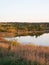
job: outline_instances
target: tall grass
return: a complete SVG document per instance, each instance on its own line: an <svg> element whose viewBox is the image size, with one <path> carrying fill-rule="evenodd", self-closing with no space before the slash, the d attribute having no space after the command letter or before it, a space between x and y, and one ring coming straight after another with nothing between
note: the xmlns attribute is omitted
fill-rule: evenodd
<svg viewBox="0 0 49 65"><path fill-rule="evenodd" d="M49 65L49 60L48 62L49 56L49 50L48 52L49 48L45 47L41 47L40 45L40 47L33 45L28 44L30 45L24 45L19 43L15 41L9 41L7 44L8 44L7 47L5 47L0 46L0 65L41 65L46 64L44 65ZM5 45L6 46L6 43L4 43ZM1 43L0 42L0 44L1 44Z"/></svg>

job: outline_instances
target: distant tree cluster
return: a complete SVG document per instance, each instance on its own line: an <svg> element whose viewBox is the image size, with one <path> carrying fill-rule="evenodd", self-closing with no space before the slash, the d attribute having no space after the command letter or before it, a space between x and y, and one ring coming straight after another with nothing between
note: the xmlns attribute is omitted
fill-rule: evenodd
<svg viewBox="0 0 49 65"><path fill-rule="evenodd" d="M14 22L16 23L0 23L0 35L1 33L5 35L3 36L8 36L6 37L11 36L24 35L32 35L36 34L40 33L38 34L43 33L48 31L49 33L49 23L18 23Z"/></svg>

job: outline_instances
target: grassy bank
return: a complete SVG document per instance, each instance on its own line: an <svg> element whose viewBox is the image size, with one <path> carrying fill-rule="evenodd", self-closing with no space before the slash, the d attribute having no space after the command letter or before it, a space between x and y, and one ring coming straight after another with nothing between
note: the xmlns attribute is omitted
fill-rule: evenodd
<svg viewBox="0 0 49 65"><path fill-rule="evenodd" d="M4 44L0 43L1 44L3 45L0 45L0 65L49 65L49 47L40 46L30 45L32 44L24 45L19 43L15 41L10 41L7 43L2 43Z"/></svg>

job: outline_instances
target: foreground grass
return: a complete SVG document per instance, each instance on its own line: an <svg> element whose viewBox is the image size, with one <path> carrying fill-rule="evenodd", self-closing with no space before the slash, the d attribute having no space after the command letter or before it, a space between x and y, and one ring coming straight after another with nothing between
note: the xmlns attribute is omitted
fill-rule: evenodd
<svg viewBox="0 0 49 65"><path fill-rule="evenodd" d="M31 44L25 45L19 43L15 41L9 41L9 42L2 44L4 43L0 43L0 65L45 65L49 65L49 61L48 62L49 58L49 47L43 47L39 46L39 47ZM47 63L48 63L48 64L47 64Z"/></svg>
<svg viewBox="0 0 49 65"><path fill-rule="evenodd" d="M10 56L9 58L8 56L6 57L0 58L0 65L40 65L40 64L36 62L32 62L25 59L12 57Z"/></svg>

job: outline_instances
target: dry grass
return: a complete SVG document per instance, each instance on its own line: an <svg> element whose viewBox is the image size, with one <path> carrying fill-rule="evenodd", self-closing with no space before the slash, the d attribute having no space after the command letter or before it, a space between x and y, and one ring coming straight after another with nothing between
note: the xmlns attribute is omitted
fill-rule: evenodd
<svg viewBox="0 0 49 65"><path fill-rule="evenodd" d="M13 56L17 58L17 57L20 58L27 59L29 62L29 60L33 62L33 61L40 62L38 63L49 65L49 47L40 46L36 46L31 44L25 45L19 43L15 41L11 41L7 43L0 43L0 57L3 56L4 57L9 56Z"/></svg>

